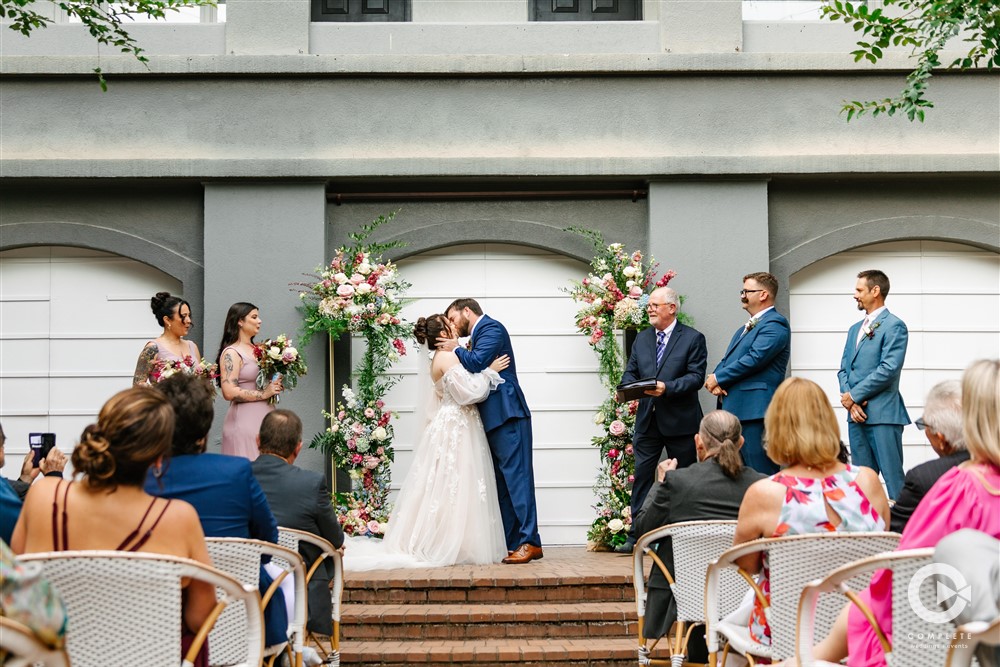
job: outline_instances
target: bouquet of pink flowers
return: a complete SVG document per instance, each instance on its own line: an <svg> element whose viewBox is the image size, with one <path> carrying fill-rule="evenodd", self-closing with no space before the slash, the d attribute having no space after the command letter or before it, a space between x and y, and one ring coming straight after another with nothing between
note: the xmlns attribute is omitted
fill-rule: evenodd
<svg viewBox="0 0 1000 667"><path fill-rule="evenodd" d="M299 376L307 374L307 367L303 357L292 344L292 340L282 333L274 339L267 339L254 346L254 355L259 367L257 379L257 386L262 389L267 383L280 376L286 389L291 389L296 386ZM273 404L278 402L277 394L268 401Z"/></svg>
<svg viewBox="0 0 1000 667"><path fill-rule="evenodd" d="M196 360L189 355L180 360L155 359L149 373L149 378L152 383L159 383L177 373L184 373L196 375L211 383L219 376L217 364L211 363L204 359Z"/></svg>

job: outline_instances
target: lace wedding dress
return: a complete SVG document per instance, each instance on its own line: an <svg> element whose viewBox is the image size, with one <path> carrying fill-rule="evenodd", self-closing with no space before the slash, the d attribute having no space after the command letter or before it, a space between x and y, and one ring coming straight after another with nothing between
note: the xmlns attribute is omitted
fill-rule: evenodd
<svg viewBox="0 0 1000 667"><path fill-rule="evenodd" d="M395 504L385 539L348 538L345 551L345 571L354 571L408 567L436 567L459 564L481 564L498 563L507 555L491 454L476 404L486 398L490 390L504 381L491 369L472 375L459 364L451 368L433 385L434 399L428 409L429 420L416 449L413 461Z"/></svg>

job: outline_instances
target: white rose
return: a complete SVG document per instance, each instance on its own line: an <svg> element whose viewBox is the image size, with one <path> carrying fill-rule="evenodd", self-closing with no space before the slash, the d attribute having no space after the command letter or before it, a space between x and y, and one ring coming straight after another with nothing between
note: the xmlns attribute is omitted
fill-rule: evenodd
<svg viewBox="0 0 1000 667"><path fill-rule="evenodd" d="M353 303L346 307L345 311L348 315L352 316L361 314L364 310L362 306Z"/></svg>
<svg viewBox="0 0 1000 667"><path fill-rule="evenodd" d="M609 530L613 533L617 533L624 529L624 524L622 520L616 518L609 521L607 525Z"/></svg>
<svg viewBox="0 0 1000 667"><path fill-rule="evenodd" d="M626 287L629 288L633 287L636 283L632 280L628 280L626 283Z"/></svg>
<svg viewBox="0 0 1000 667"><path fill-rule="evenodd" d="M386 429L380 426L373 430L371 437L377 441L381 442L385 440L388 435Z"/></svg>
<svg viewBox="0 0 1000 667"><path fill-rule="evenodd" d="M388 523L384 522L380 522L379 525L379 530L383 535L387 533L388 529Z"/></svg>
<svg viewBox="0 0 1000 667"><path fill-rule="evenodd" d="M367 283L362 283L356 286L356 292L359 294L366 294L372 292L372 287Z"/></svg>
<svg viewBox="0 0 1000 667"><path fill-rule="evenodd" d="M277 360L281 358L281 349L276 346L271 346L268 351L268 356L272 359Z"/></svg>
<svg viewBox="0 0 1000 667"><path fill-rule="evenodd" d="M606 273L601 279L605 282L613 282L613 277L611 273Z"/></svg>
<svg viewBox="0 0 1000 667"><path fill-rule="evenodd" d="M630 265L625 267L622 271L623 276L630 278L636 275L636 268Z"/></svg>
<svg viewBox="0 0 1000 667"><path fill-rule="evenodd" d="M367 275L371 272L372 268L370 264L366 262L363 262L355 268L357 272L363 275Z"/></svg>
<svg viewBox="0 0 1000 667"><path fill-rule="evenodd" d="M345 283L349 280L346 274L340 272L333 275L333 280L339 284Z"/></svg>
<svg viewBox="0 0 1000 667"><path fill-rule="evenodd" d="M604 422L604 416L603 414L599 412L600 413L595 413L593 420L594 424L599 425L603 424Z"/></svg>

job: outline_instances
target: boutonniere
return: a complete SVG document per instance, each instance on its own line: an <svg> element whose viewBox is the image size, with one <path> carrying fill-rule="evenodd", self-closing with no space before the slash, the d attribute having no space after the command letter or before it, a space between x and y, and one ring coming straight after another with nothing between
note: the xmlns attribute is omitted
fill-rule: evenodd
<svg viewBox="0 0 1000 667"><path fill-rule="evenodd" d="M881 324L880 320L873 323L863 328L863 333L869 340L874 339L875 331Z"/></svg>
<svg viewBox="0 0 1000 667"><path fill-rule="evenodd" d="M749 319L745 326L747 332L751 331L758 324L758 320L754 318L750 318L752 319Z"/></svg>

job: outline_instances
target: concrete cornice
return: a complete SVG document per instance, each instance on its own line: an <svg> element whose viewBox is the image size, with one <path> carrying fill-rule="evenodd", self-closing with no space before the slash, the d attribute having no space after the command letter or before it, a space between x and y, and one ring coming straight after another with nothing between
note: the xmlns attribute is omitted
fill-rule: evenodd
<svg viewBox="0 0 1000 667"><path fill-rule="evenodd" d="M148 68L129 56L101 56L99 64L106 75L149 76L430 76L458 77L559 76L605 75L609 76L736 73L839 74L863 75L912 70L916 61L902 54L889 54L877 64L855 63L853 57L844 53L738 53L678 54L651 54L481 55L151 55ZM92 76L98 60L92 56L0 55L0 76ZM970 73L1000 76L1000 68L988 73L984 68ZM941 54L941 62L949 62L960 53ZM944 70L934 75L969 73Z"/></svg>

